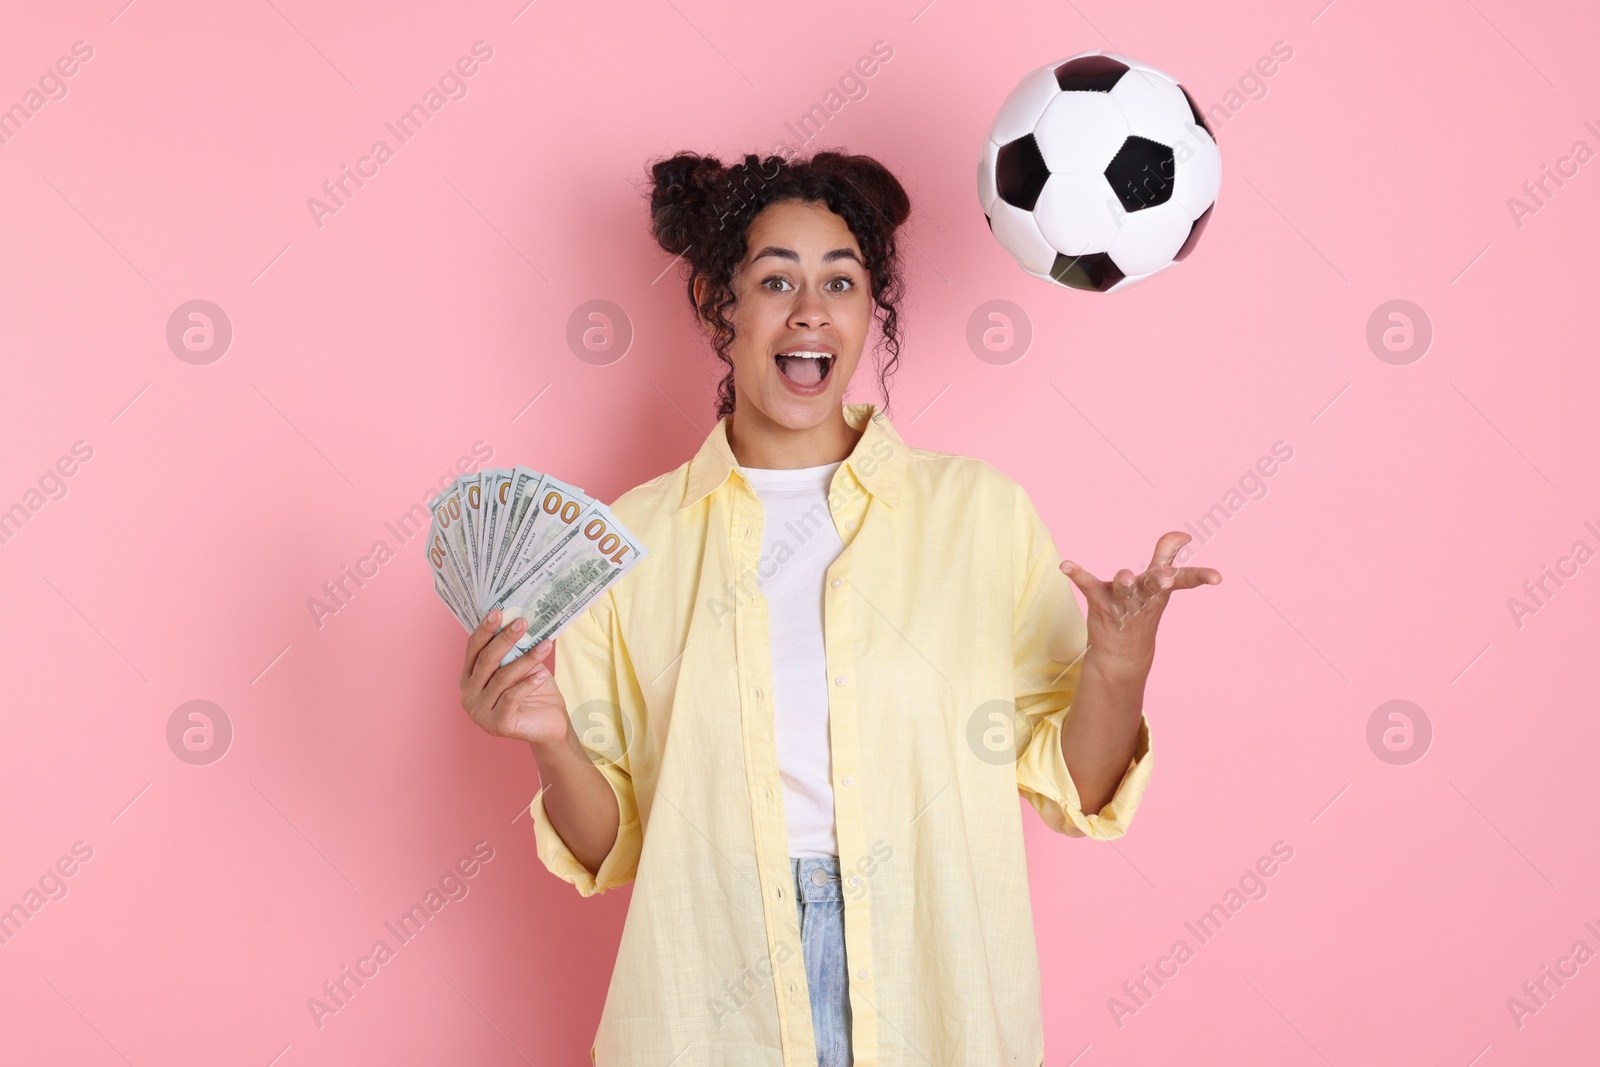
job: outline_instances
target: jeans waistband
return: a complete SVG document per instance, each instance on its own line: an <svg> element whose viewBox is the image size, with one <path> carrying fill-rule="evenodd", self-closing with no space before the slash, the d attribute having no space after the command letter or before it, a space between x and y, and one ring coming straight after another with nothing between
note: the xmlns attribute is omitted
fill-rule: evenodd
<svg viewBox="0 0 1600 1067"><path fill-rule="evenodd" d="M791 867L798 899L804 902L843 902L843 887L839 860L837 856L819 857L806 856L802 857L791 857Z"/></svg>

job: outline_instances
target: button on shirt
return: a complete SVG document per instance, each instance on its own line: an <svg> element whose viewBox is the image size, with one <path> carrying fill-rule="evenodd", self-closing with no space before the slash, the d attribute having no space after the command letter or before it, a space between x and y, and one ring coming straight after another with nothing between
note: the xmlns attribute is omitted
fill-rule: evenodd
<svg viewBox="0 0 1600 1067"><path fill-rule="evenodd" d="M828 717L829 698L824 629L824 585L827 572L844 548L828 509L829 486L840 462L804 468L784 469L739 468L762 504L762 545L754 581L768 607L775 732L790 857L837 855Z"/></svg>
<svg viewBox="0 0 1600 1067"><path fill-rule="evenodd" d="M835 826L842 875L854 1060L858 1067L934 1063L951 1067L1039 1066L1044 1058L1039 979L1018 795L1058 833L1110 841L1124 834L1148 783L1152 764L1148 721L1111 802L1085 813L1060 750L1061 727L1076 692L1086 637L1084 620L1048 530L1021 486L980 460L909 447L872 404L849 404L842 414L862 435L831 480L828 508L844 549L829 568L823 603ZM594 875L578 862L550 823L539 791L530 807L540 859L586 897L633 881L633 894L591 1057L601 1067L647 1064L813 1067L816 1057L782 802L768 603L757 586L764 508L730 451L724 418L686 464L622 495L611 508L650 551L557 640L555 678L591 755L617 797L618 839Z"/></svg>

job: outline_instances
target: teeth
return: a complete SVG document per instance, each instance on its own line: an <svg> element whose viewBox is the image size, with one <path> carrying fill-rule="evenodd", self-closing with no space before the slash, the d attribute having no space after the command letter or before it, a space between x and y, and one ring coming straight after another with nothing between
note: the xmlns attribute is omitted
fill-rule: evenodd
<svg viewBox="0 0 1600 1067"><path fill-rule="evenodd" d="M825 379L830 372L835 357L832 353L815 350L795 350L777 353L774 357L780 368L779 373L786 373L783 369L786 365L782 363L782 359L793 358L802 358L820 361L820 366L816 368L818 375L818 383Z"/></svg>

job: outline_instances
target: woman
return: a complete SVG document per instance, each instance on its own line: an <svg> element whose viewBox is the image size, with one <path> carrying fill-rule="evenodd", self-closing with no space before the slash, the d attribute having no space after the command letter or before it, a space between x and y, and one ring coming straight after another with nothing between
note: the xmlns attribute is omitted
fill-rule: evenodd
<svg viewBox="0 0 1600 1067"><path fill-rule="evenodd" d="M651 213L656 240L687 263L689 301L728 371L718 388L718 424L690 461L624 494L611 507L650 553L560 637L552 685L550 641L503 668L496 666L522 629L490 617L469 637L461 680L463 706L486 731L531 742L543 783L531 806L541 860L586 896L636 882L592 1058L599 1064L749 1065L1042 1064L1038 968L1025 870L1019 792L1058 833L1108 840L1124 833L1153 765L1141 703L1158 621L1172 590L1221 581L1214 570L1171 566L1187 534L1163 535L1149 569L1105 582L1060 557L1025 491L983 461L906 446L876 405L842 403L876 318L890 357L878 376L882 386L899 355L897 230L910 213L902 185L872 158L824 152L802 162L752 155L733 167L687 152L652 165ZM1085 594L1086 620L1070 590Z"/></svg>

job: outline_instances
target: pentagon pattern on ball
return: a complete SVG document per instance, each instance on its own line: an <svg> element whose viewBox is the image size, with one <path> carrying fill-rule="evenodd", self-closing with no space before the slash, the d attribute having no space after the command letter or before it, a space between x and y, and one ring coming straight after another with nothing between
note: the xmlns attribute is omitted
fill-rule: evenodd
<svg viewBox="0 0 1600 1067"><path fill-rule="evenodd" d="M1111 56L1101 53L1093 53L1071 59L1057 66L1054 71L1055 80L1061 91L1108 92L1115 87L1129 69L1128 65Z"/></svg>
<svg viewBox="0 0 1600 1067"><path fill-rule="evenodd" d="M1125 276L1104 252L1077 257L1058 255L1050 271L1050 278L1058 283L1081 289L1104 292L1123 280Z"/></svg>
<svg viewBox="0 0 1600 1067"><path fill-rule="evenodd" d="M999 194L1008 204L1030 212L1051 173L1038 149L1035 137L1030 133L999 149L996 160L995 183Z"/></svg>
<svg viewBox="0 0 1600 1067"><path fill-rule="evenodd" d="M1130 212L1159 205L1171 199L1174 173L1174 155L1171 147L1143 137L1131 136L1125 140L1104 171L1104 176L1126 211Z"/></svg>
<svg viewBox="0 0 1600 1067"><path fill-rule="evenodd" d="M978 165L978 197L991 233L1030 275L1068 287L1098 292L1127 288L1182 261L1192 252L1213 212L1220 185L1220 155L1210 129L1190 94L1168 74L1119 54L1092 51L1029 72L1006 99L995 119Z"/></svg>

